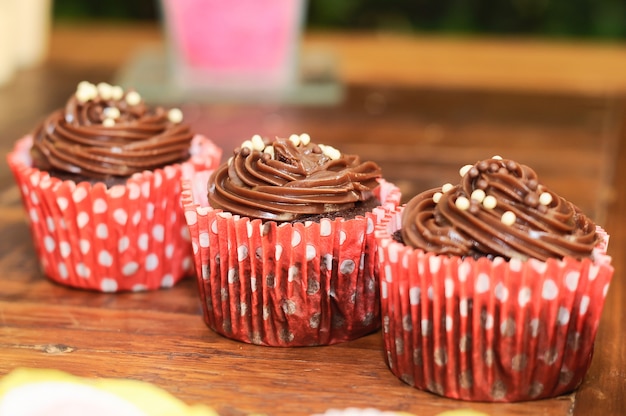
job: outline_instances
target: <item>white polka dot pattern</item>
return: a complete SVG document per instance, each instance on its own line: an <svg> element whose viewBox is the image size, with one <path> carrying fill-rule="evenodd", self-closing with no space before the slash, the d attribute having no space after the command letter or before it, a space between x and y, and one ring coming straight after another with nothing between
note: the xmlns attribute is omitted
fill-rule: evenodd
<svg viewBox="0 0 626 416"><path fill-rule="evenodd" d="M191 184L199 179L189 182L183 181L183 204L193 246L199 248L193 252L201 295L205 321L210 328L227 337L250 343L275 346L299 346L332 344L357 338L374 331L380 326L378 283L378 275L374 262L376 248L373 231L375 223L384 217L385 211L382 207L364 217L354 219L286 224L264 223L209 209L203 199L206 189L194 189ZM396 208L401 195L388 189L396 187L386 182L380 187L388 192L388 205Z"/></svg>
<svg viewBox="0 0 626 416"><path fill-rule="evenodd" d="M481 259L477 260L433 255L407 247L393 240L391 234L400 228L402 207L375 227L380 268L382 320L384 324L383 337L389 367L396 376L414 387L457 399L487 401L516 401L552 397L571 391L581 382L590 359L607 289L613 274L609 259L603 251L597 251L595 261L570 259L528 262ZM605 236L604 231L598 228L599 235ZM460 377L448 377L456 373Z"/></svg>
<svg viewBox="0 0 626 416"><path fill-rule="evenodd" d="M222 152L208 140L198 136L198 165L187 163L149 172L135 174L123 185L116 185L107 190L102 184L75 183L70 181L61 181L24 164L33 138L26 137L18 141L8 160L22 194L25 208L29 215L37 250L46 276L62 284L105 292L149 290L172 286L192 270L191 247L183 211L178 198L182 170L217 166ZM143 250L140 255L136 248Z"/></svg>

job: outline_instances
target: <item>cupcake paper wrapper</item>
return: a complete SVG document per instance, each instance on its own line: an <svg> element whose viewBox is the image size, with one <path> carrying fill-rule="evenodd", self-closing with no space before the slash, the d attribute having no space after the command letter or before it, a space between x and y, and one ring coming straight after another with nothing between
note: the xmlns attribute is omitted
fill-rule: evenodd
<svg viewBox="0 0 626 416"><path fill-rule="evenodd" d="M376 251L373 226L390 210L395 209L400 199L399 189L384 180L379 188L382 205L365 216L349 220L338 219L334 220L323 219L319 222L277 224L273 222L262 223L208 207L206 186L211 172L196 172L183 176L193 179L183 181L183 205L191 236L199 289L206 323L211 329L229 338L249 343L272 346L295 346L326 345L354 339L372 332L380 327L379 289L375 259Z"/></svg>
<svg viewBox="0 0 626 416"><path fill-rule="evenodd" d="M149 290L172 286L194 270L190 240L180 201L181 165L177 164L133 175L124 185L117 185L107 189L103 183L92 185L86 182L64 181L51 177L48 173L32 167L29 152L32 142L32 136L26 136L17 142L14 149L8 156L8 162L17 182L28 217L35 247L44 272L52 280L63 285L106 292ZM196 135L192 143L192 157L184 163L202 168L217 166L222 151L205 138Z"/></svg>
<svg viewBox="0 0 626 416"><path fill-rule="evenodd" d="M597 232L603 237L594 254L595 261L570 259L541 261L535 260L526 261L482 258L478 260L437 255L408 247L393 240L391 235L401 227L401 207L391 214L376 229L379 254L384 343L387 363L393 373L409 385L441 395L462 400L509 402L553 397L573 390L580 384L591 362L594 341L613 270L606 252L608 237L600 227Z"/></svg>

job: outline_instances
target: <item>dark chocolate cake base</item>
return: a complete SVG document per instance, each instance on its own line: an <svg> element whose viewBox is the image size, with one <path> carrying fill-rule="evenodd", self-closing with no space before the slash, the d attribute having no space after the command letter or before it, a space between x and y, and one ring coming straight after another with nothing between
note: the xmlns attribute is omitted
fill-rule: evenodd
<svg viewBox="0 0 626 416"><path fill-rule="evenodd" d="M93 185L99 183L103 183L108 189L116 185L125 185L129 177L109 176L104 177L100 178L93 178L78 174L75 174L57 170L50 170L46 172L52 177L59 179L63 181L73 181L77 184L83 182L87 182Z"/></svg>
<svg viewBox="0 0 626 416"><path fill-rule="evenodd" d="M460 257L463 259L468 258L472 258L476 260L482 257L484 257L490 260L494 260L497 256L490 254L473 251L468 255ZM391 235L393 240L406 246L407 245L404 241L401 230L398 230ZM506 260L510 260L508 258L504 257Z"/></svg>
<svg viewBox="0 0 626 416"><path fill-rule="evenodd" d="M305 216L299 218L290 222L294 223L305 222L309 221L314 222L320 222L320 220L325 218L327 219L334 220L337 218L343 218L346 220L352 219L358 216L364 216L375 208L381 205L381 201L376 198L371 198L365 201L358 202L350 209L334 212Z"/></svg>

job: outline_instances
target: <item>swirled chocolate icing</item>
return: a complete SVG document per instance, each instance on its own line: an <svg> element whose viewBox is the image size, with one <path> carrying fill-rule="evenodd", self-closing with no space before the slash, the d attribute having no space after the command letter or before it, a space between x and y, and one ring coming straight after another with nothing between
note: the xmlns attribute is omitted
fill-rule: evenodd
<svg viewBox="0 0 626 416"><path fill-rule="evenodd" d="M35 167L66 178L75 175L85 179L103 180L107 178L125 178L137 172L154 169L185 160L189 155L189 146L193 136L188 126L182 123L182 113L176 109L167 110L162 107L149 108L134 90L125 91L118 87L102 83L97 85L81 81L75 94L69 98L64 109L57 110L46 118L34 131L31 153Z"/></svg>
<svg viewBox="0 0 626 416"><path fill-rule="evenodd" d="M216 170L209 181L208 196L211 206L244 216L266 220L283 221L292 221L320 214L346 212L364 201L373 200L373 190L379 185L377 179L382 175L379 166L373 162L361 162L358 156L341 153L330 146L319 145L311 142L309 136L305 134L300 136L293 135L288 139L278 138L272 142L266 142L258 136L253 137L253 141L248 141L234 151L234 156Z"/></svg>
<svg viewBox="0 0 626 416"><path fill-rule="evenodd" d="M449 185L423 192L410 200L403 212L401 233L404 244L439 254L479 257L483 256L526 259L533 258L544 261L551 258L573 257L579 259L591 256L597 242L596 225L573 204L549 190L540 183L534 170L517 162L494 157L463 168L461 182L455 186Z"/></svg>

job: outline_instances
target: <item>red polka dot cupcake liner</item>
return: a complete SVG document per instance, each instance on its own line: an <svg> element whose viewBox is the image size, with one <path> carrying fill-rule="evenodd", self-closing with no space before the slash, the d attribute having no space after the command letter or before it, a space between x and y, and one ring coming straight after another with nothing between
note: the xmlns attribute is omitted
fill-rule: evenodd
<svg viewBox="0 0 626 416"><path fill-rule="evenodd" d="M472 401L509 402L531 400L552 397L572 391L579 386L591 362L594 342L607 291L613 274L610 257L605 254L609 236L598 226L598 232L603 238L594 253L595 260L555 259L544 262L535 260L474 259L437 255L408 247L394 240L392 236L401 226L401 207L378 226L375 233L378 244L385 357L390 370L404 382L419 389L452 398Z"/></svg>
<svg viewBox="0 0 626 416"><path fill-rule="evenodd" d="M180 200L181 165L177 164L132 175L124 185L117 185L107 188L102 182L92 185L86 182L63 181L33 167L29 153L33 137L27 136L18 141L7 159L21 193L24 206L27 212L35 248L45 276L58 283L77 288L106 292L150 290L171 287L185 276L193 273L193 262L190 240ZM184 163L202 168L218 166L222 151L205 137L197 136L193 139L190 159Z"/></svg>
<svg viewBox="0 0 626 416"><path fill-rule="evenodd" d="M375 261L376 247L373 228L389 210L395 209L400 200L400 189L383 180L377 192L382 205L366 215L347 220L339 219L323 219L319 222L291 223L282 224L241 217L208 207L206 186L211 172L195 172L191 180L183 180L183 202L186 220L190 230L200 295L205 322L214 331L228 338L252 344L283 347L327 345L359 338L380 328L380 312L378 274Z"/></svg>

